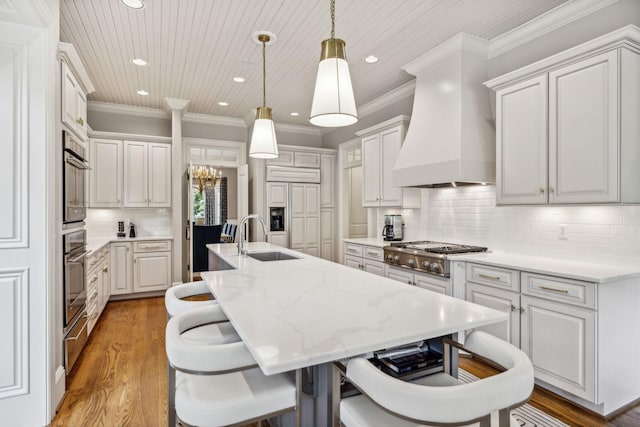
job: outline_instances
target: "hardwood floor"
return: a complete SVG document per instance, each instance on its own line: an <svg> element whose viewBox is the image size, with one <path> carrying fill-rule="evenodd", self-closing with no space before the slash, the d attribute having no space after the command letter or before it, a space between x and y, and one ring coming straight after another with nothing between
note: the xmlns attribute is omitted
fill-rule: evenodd
<svg viewBox="0 0 640 427"><path fill-rule="evenodd" d="M92 426L149 426L158 427L167 425L166 402L166 359L164 345L164 333L166 321L164 298L154 298L112 302L108 303L76 365L67 380L67 393L51 426ZM537 387L529 403L572 426L610 426L623 427L640 426L640 404L608 422L543 389ZM496 373L489 367L465 357L460 357L460 367L481 378Z"/></svg>

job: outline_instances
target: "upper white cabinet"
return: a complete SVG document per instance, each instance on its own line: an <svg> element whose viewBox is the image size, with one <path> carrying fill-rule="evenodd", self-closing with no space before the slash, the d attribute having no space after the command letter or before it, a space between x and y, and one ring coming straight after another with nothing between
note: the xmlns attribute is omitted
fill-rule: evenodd
<svg viewBox="0 0 640 427"><path fill-rule="evenodd" d="M171 207L171 146L166 144L129 141L124 141L124 207Z"/></svg>
<svg viewBox="0 0 640 427"><path fill-rule="evenodd" d="M121 140L93 139L90 142L90 161L91 167L89 177L89 206L95 208L104 208L121 207L122 197L123 144Z"/></svg>
<svg viewBox="0 0 640 427"><path fill-rule="evenodd" d="M394 119L380 125L355 133L363 137L362 144L363 190L363 207L395 207L416 208L420 207L420 190L416 188L403 188L394 186L392 182L392 170L403 141L405 132L405 126L402 120Z"/></svg>
<svg viewBox="0 0 640 427"><path fill-rule="evenodd" d="M336 192L335 188L336 178L336 154L322 154L320 157L320 173L321 195L321 206L324 208L335 208L335 200Z"/></svg>
<svg viewBox="0 0 640 427"><path fill-rule="evenodd" d="M640 34L630 29L623 29L554 56L485 83L496 91L497 179L497 204L548 204L613 203L640 203L640 167L638 141L640 130L637 121L640 111L640 56L637 52L640 47Z"/></svg>
<svg viewBox="0 0 640 427"><path fill-rule="evenodd" d="M279 150L279 157L275 159L270 159L265 163L268 165L291 166L297 167L316 168L321 168L321 153L304 150L286 150Z"/></svg>
<svg viewBox="0 0 640 427"><path fill-rule="evenodd" d="M66 43L59 43L58 49L61 66L60 80L61 82L61 122L66 125L66 129L72 131L83 141L87 141L87 94L92 93L95 89L87 74L73 45Z"/></svg>
<svg viewBox="0 0 640 427"><path fill-rule="evenodd" d="M139 141L128 141L105 139L90 139L91 162L89 198L91 207L171 207L171 144Z"/></svg>

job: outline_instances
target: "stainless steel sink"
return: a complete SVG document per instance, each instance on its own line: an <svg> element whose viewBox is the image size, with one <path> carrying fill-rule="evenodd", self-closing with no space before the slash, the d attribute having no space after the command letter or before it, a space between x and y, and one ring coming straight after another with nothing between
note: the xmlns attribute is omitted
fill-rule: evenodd
<svg viewBox="0 0 640 427"><path fill-rule="evenodd" d="M283 252L277 251L266 251L262 252L251 252L247 253L248 256L261 261L277 261L284 260L299 259L299 257L293 256Z"/></svg>

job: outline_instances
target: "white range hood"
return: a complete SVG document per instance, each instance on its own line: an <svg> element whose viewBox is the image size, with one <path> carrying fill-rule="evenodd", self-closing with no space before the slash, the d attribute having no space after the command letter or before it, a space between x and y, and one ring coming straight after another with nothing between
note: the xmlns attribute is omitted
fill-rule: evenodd
<svg viewBox="0 0 640 427"><path fill-rule="evenodd" d="M393 185L403 187L432 187L495 182L495 133L491 111L489 91L482 83L487 80L487 41L461 32L451 39L405 65L403 69L416 77L416 88L412 116L407 134L393 169Z"/></svg>

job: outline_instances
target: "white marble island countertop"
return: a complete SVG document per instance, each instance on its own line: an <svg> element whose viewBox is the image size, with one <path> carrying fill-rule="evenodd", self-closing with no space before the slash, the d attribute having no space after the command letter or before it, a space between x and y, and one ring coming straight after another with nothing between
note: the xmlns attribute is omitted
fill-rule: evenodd
<svg viewBox="0 0 640 427"><path fill-rule="evenodd" d="M318 258L265 243L247 243L246 248L250 251L278 250L298 257L300 259L262 262L249 257L238 257L236 245L207 244L211 252L236 268L232 270L203 272L202 277L262 369L267 374L274 374L354 356L381 349L448 334L505 320L506 314L474 304L403 284Z"/></svg>

